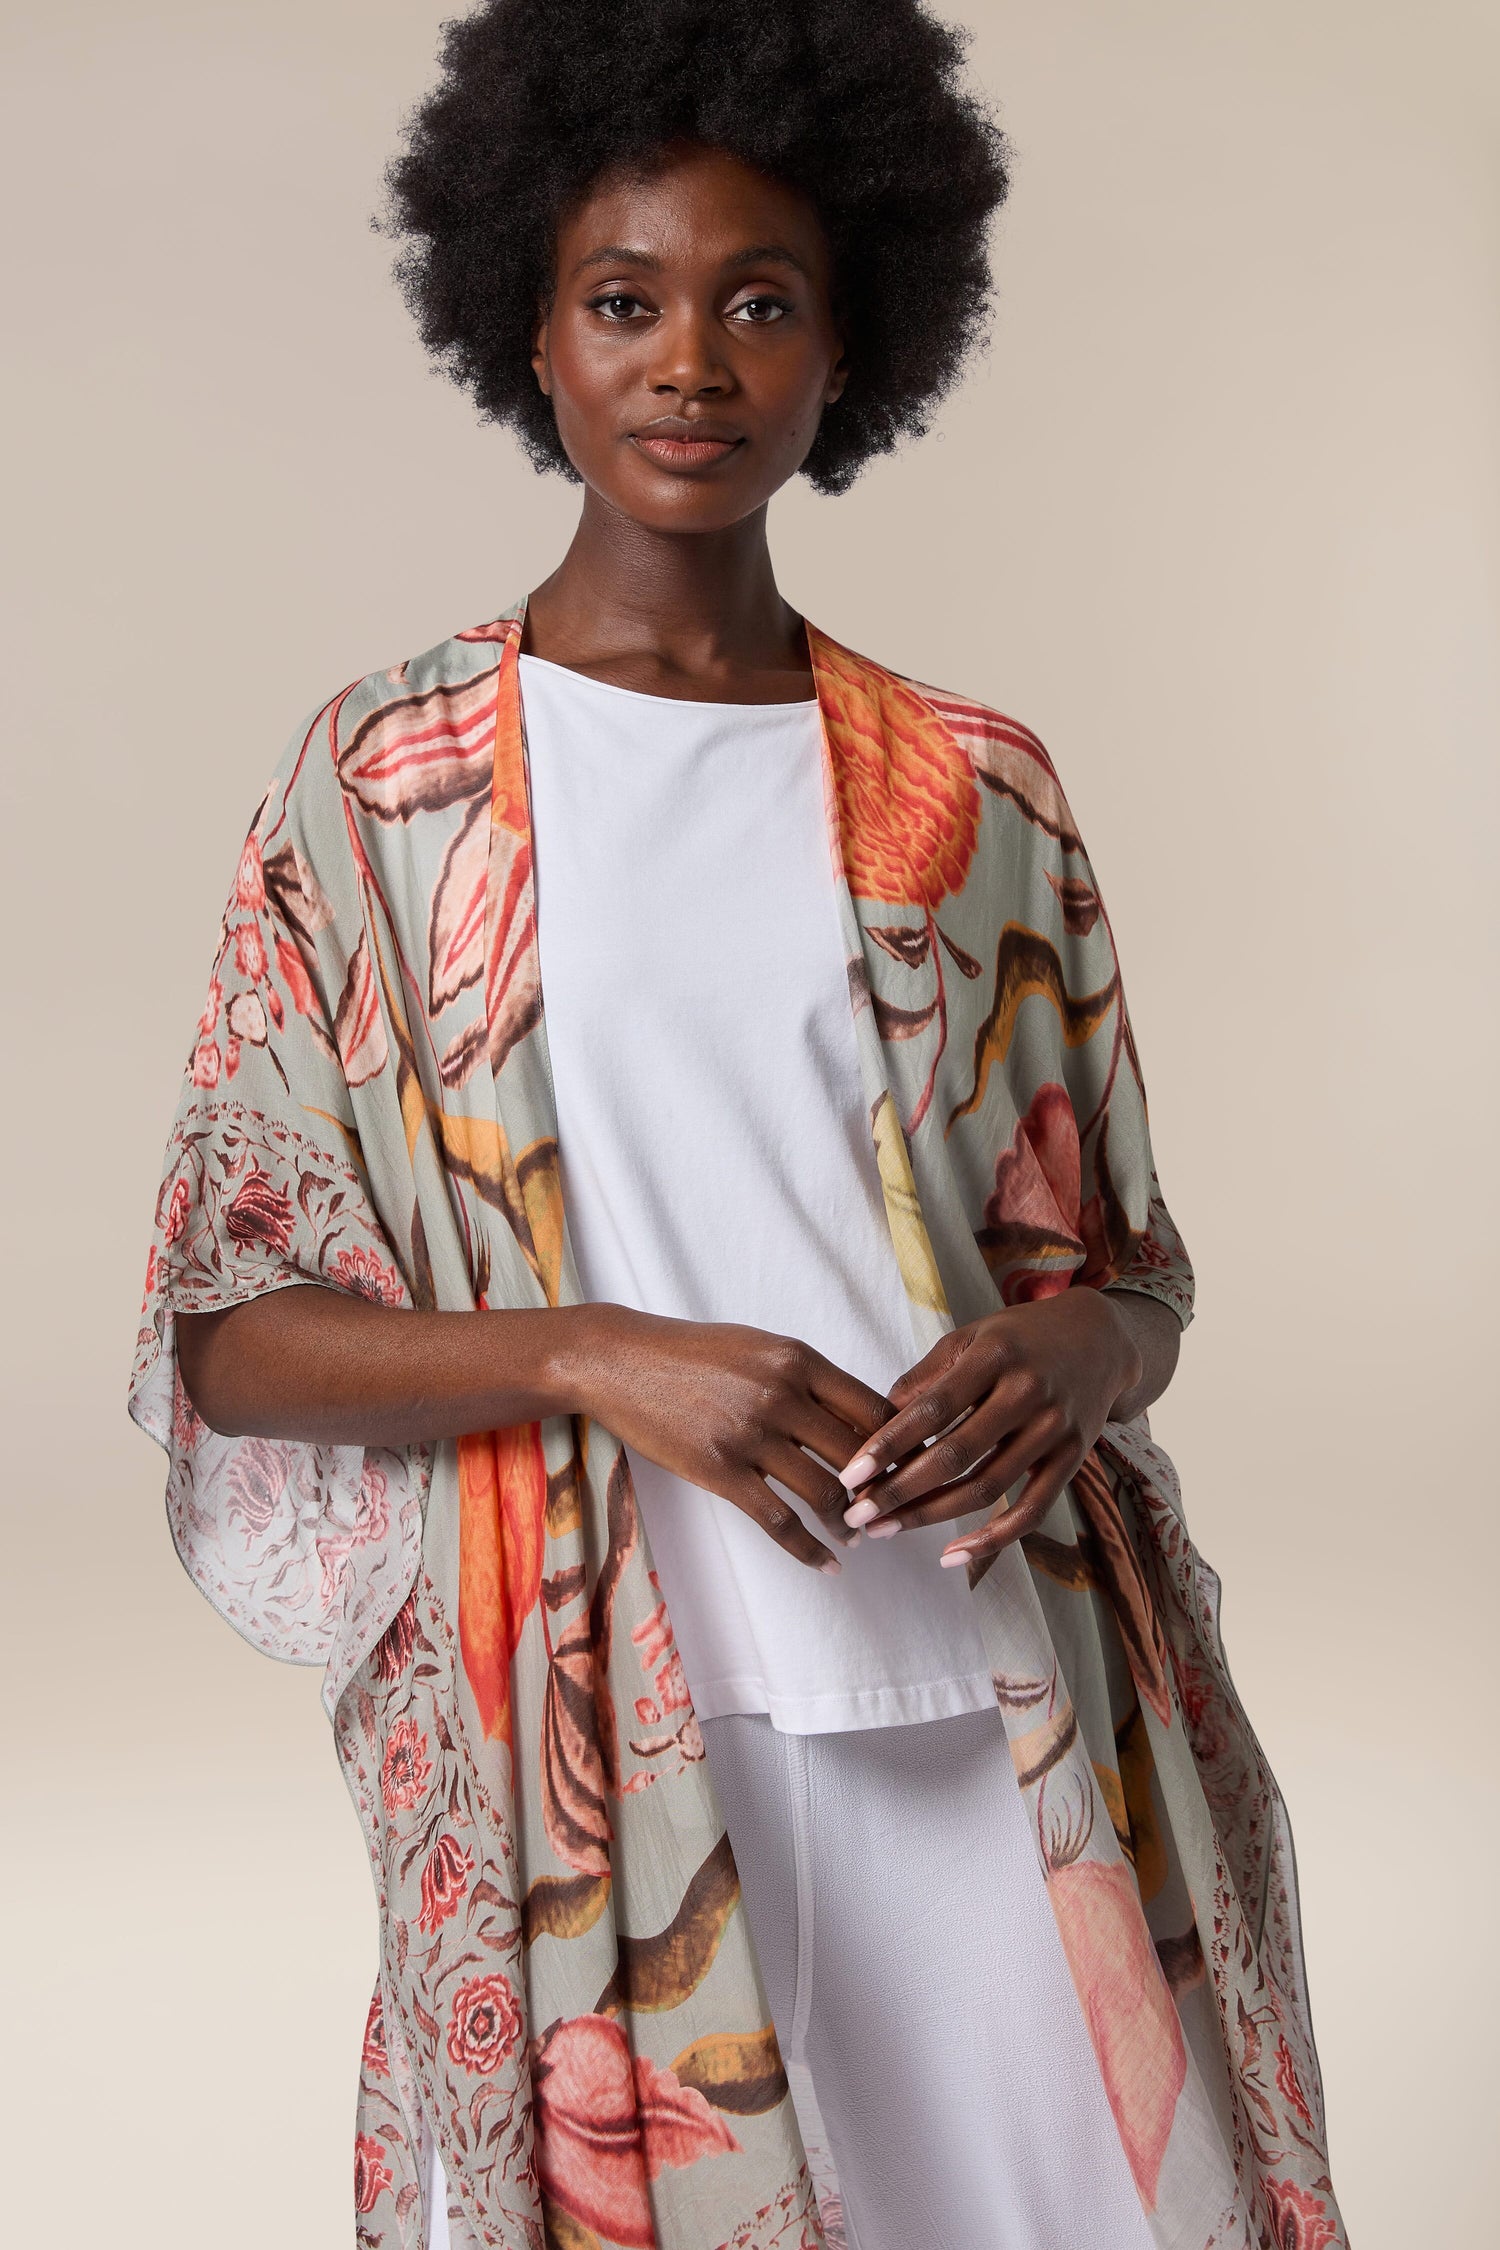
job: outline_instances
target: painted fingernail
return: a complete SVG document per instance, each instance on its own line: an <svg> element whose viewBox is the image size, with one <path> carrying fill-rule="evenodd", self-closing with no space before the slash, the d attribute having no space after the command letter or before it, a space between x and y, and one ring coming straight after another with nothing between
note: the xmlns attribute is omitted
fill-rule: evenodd
<svg viewBox="0 0 1500 2250"><path fill-rule="evenodd" d="M886 1520L871 1525L868 1534L871 1539L887 1539L895 1536L903 1528L900 1520Z"/></svg>
<svg viewBox="0 0 1500 2250"><path fill-rule="evenodd" d="M874 1456L868 1453L862 1453L849 1463L839 1474L839 1480L847 1490L852 1490L868 1480L876 1471L878 1465Z"/></svg>
<svg viewBox="0 0 1500 2250"><path fill-rule="evenodd" d="M967 1548L952 1548L944 1551L940 1557L941 1566L945 1568L954 1568L967 1563L971 1559L972 1550Z"/></svg>
<svg viewBox="0 0 1500 2250"><path fill-rule="evenodd" d="M843 1521L852 1529L857 1529L871 1522L879 1513L876 1503L868 1498L856 1502L844 1511Z"/></svg>
<svg viewBox="0 0 1500 2250"><path fill-rule="evenodd" d="M831 1556L818 1566L821 1574L835 1575L841 1572L841 1563L837 1557Z"/></svg>

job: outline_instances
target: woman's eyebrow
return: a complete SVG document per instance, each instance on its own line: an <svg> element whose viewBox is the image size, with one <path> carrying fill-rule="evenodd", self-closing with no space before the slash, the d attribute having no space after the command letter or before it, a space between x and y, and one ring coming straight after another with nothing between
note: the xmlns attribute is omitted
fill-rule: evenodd
<svg viewBox="0 0 1500 2250"><path fill-rule="evenodd" d="M632 266L658 272L663 269L663 261L645 249L617 243L603 245L578 260L571 272L570 279L596 266ZM736 252L724 261L730 269L742 269L771 262L785 263L806 276L808 271L805 261L786 245L775 243L764 243L750 246Z"/></svg>

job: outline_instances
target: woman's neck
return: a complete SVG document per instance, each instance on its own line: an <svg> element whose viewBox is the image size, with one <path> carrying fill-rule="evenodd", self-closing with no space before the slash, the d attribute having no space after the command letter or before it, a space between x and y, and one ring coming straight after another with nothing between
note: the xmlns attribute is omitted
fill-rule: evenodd
<svg viewBox="0 0 1500 2250"><path fill-rule="evenodd" d="M769 703L805 699L810 691L811 665L802 618L778 593L766 535L766 509L713 533L675 534L636 523L588 494L576 533L560 566L529 595L523 650L610 683L652 694L698 700Z"/></svg>

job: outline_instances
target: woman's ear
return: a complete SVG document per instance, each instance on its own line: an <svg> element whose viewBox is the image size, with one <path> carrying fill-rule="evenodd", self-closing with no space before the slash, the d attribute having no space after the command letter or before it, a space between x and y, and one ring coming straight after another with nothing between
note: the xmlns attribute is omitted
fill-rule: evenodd
<svg viewBox="0 0 1500 2250"><path fill-rule="evenodd" d="M539 311L534 333L531 363L543 395L550 396L547 350L549 320L545 309Z"/></svg>
<svg viewBox="0 0 1500 2250"><path fill-rule="evenodd" d="M825 404L831 404L841 396L846 386L851 369L847 354L841 347L838 356L832 365L825 390Z"/></svg>

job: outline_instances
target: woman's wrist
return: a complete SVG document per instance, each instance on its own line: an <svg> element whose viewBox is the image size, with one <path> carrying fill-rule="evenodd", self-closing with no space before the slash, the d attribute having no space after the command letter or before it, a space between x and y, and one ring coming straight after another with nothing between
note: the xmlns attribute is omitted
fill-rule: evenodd
<svg viewBox="0 0 1500 2250"><path fill-rule="evenodd" d="M610 1303L587 1303L558 1308L550 1315L548 1346L539 1374L548 1413L594 1417L602 1413L610 1376L628 1347L631 1331L644 1317L627 1307Z"/></svg>

